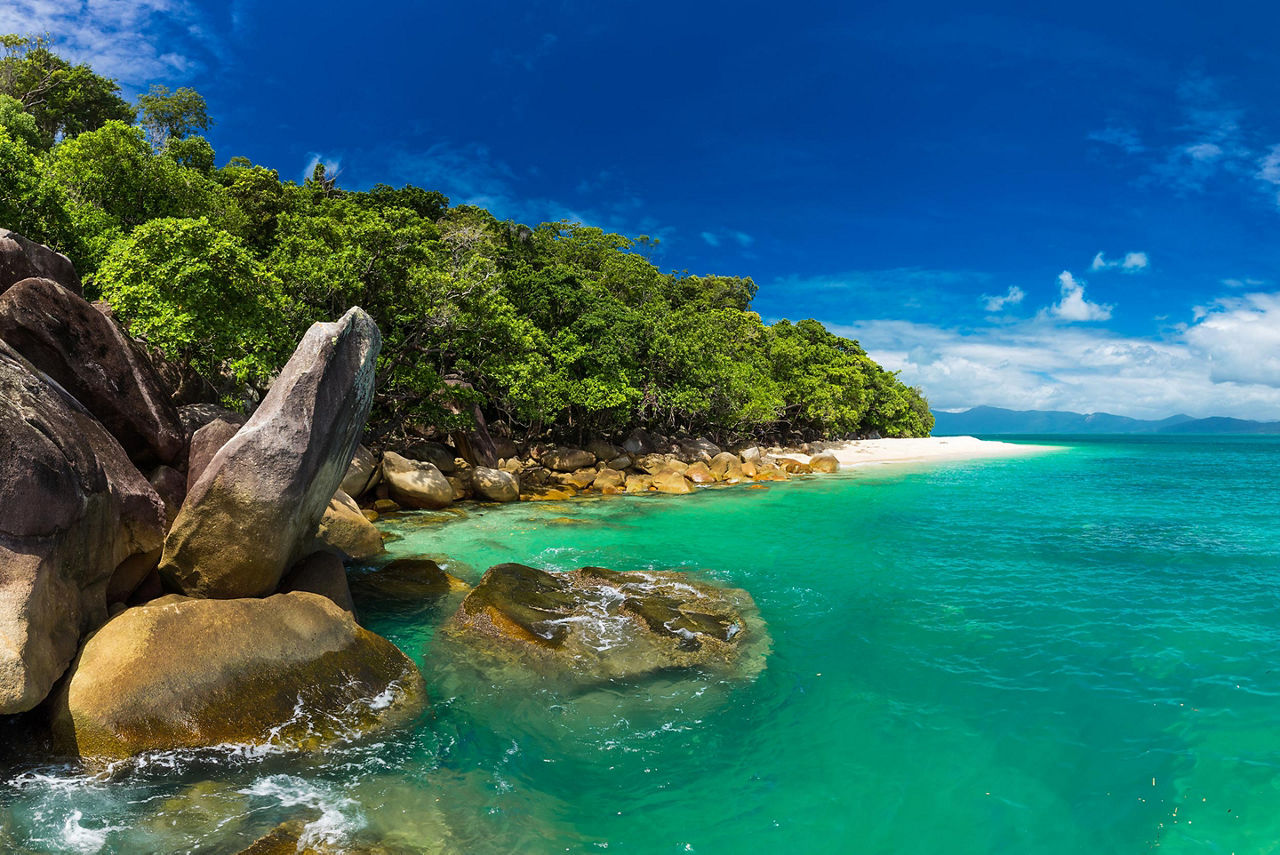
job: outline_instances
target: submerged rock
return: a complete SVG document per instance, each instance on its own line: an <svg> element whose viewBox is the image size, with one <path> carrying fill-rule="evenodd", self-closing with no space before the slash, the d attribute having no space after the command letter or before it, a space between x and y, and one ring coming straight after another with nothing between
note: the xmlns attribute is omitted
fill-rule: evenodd
<svg viewBox="0 0 1280 855"><path fill-rule="evenodd" d="M373 319L356 307L336 322L313 324L252 417L215 455L193 486L165 543L161 571L169 582L190 595L228 598L266 595L275 591L284 572L307 551L326 508L347 471L372 402L375 361L382 341Z"/></svg>
<svg viewBox="0 0 1280 855"><path fill-rule="evenodd" d="M294 591L261 599L209 600L170 595L120 613L88 640L53 701L53 728L56 745L71 754L103 760L126 758L146 751L206 747L227 743L312 749L407 721L423 709L426 689L415 665L390 642L358 626L352 615L321 595Z"/></svg>
<svg viewBox="0 0 1280 855"><path fill-rule="evenodd" d="M148 465L180 463L186 443L186 433L169 399L170 394L144 352L115 323L74 292L52 280L32 278L17 283L0 295L0 337L74 396L116 438L135 462Z"/></svg>
<svg viewBox="0 0 1280 855"><path fill-rule="evenodd" d="M436 561L428 558L403 558L394 560L380 569L354 576L350 579L352 592L357 598L396 601L417 605L469 589L468 585L445 571Z"/></svg>
<svg viewBox="0 0 1280 855"><path fill-rule="evenodd" d="M710 668L747 676L761 671L770 642L752 598L744 590L712 587L676 572L620 572L590 567L567 573L550 573L518 564L503 564L490 568L443 629L448 638L500 661L519 664L543 673L560 672L578 681L593 682L641 677L669 669Z"/></svg>
<svg viewBox="0 0 1280 855"><path fill-rule="evenodd" d="M43 700L74 657L81 635L106 621L109 588L127 593L154 568L164 534L164 506L153 488L129 460L122 446L75 400L4 343L0 341L0 714L27 711Z"/></svg>

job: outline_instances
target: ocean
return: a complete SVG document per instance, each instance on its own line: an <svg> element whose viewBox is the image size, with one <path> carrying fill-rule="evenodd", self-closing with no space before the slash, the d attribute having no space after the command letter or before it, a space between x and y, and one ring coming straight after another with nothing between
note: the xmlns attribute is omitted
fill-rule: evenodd
<svg viewBox="0 0 1280 855"><path fill-rule="evenodd" d="M620 570L672 569L751 592L773 639L766 670L751 681L691 672L580 690L561 684L497 681L440 652L432 636L452 606L357 604L368 627L391 638L421 664L432 699L432 712L409 731L308 756L242 750L153 756L98 779L65 765L11 759L0 773L0 851L234 853L284 819L304 818L310 839L345 848L379 840L387 852L864 853L1274 853L1280 840L1280 437L1055 437L1024 438L1064 449L1028 457L863 468L756 489L707 489L687 497L647 496L471 508L462 513L415 514L391 524L393 556L430 555L473 584L491 564L516 561L559 571L592 564Z"/></svg>

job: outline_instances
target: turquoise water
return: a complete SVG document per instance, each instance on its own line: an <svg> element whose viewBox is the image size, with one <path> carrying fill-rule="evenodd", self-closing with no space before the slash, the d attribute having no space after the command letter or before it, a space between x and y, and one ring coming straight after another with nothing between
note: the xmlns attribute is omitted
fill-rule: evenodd
<svg viewBox="0 0 1280 855"><path fill-rule="evenodd" d="M414 731L313 757L237 754L163 756L97 781L66 767L11 765L0 798L0 848L7 851L232 852L283 819L303 815L313 836L346 845L379 838L394 852L873 853L1260 853L1280 850L1280 438L1056 438L1067 450L1033 457L859 470L759 489L727 488L684 497L632 497L471 510L465 517L423 515L397 527L393 553L447 555L452 572L473 583L489 564L514 560L549 568L676 569L751 591L769 628L774 647L764 674L745 684L696 674L588 692L496 681L443 654L432 633L449 608L363 608L361 617L420 661L433 697L433 712Z"/></svg>

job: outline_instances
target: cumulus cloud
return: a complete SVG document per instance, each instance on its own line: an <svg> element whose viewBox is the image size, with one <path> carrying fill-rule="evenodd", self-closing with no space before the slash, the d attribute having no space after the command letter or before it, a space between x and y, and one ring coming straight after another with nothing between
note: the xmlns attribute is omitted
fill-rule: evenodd
<svg viewBox="0 0 1280 855"><path fill-rule="evenodd" d="M1196 309L1196 323L1185 332L1186 341L1204 353L1209 360L1210 377L1217 383L1261 384L1280 388L1280 294L1256 293L1233 298L1224 298L1209 306Z"/></svg>
<svg viewBox="0 0 1280 855"><path fill-rule="evenodd" d="M303 183L312 177L317 166L324 165L326 177L332 179L341 173L341 158L326 155L316 152L310 152L308 155L309 159L302 172L299 183Z"/></svg>
<svg viewBox="0 0 1280 855"><path fill-rule="evenodd" d="M1145 252L1127 252L1122 259L1114 260L1107 260L1102 251L1095 255L1090 268L1093 272L1111 269L1118 269L1126 273L1136 273L1146 270L1149 265L1149 258Z"/></svg>
<svg viewBox="0 0 1280 855"><path fill-rule="evenodd" d="M1059 301L1048 308L1042 314L1070 322L1086 322L1105 321L1111 317L1113 306L1105 304L1094 303L1087 300L1084 295L1085 284L1075 279L1070 272L1064 270L1058 277L1061 297Z"/></svg>
<svg viewBox="0 0 1280 855"><path fill-rule="evenodd" d="M1041 316L1014 324L963 329L899 320L875 320L848 326L832 325L834 331L859 340L872 357L889 369L899 371L904 382L921 386L936 409L962 409L982 404L1017 409L1055 409L1082 412L1108 412L1140 418L1162 418L1180 411L1196 417L1222 415L1261 419L1280 419L1280 294L1256 294L1222 300L1199 310L1195 318L1160 338L1124 336L1099 327L1063 326Z"/></svg>
<svg viewBox="0 0 1280 855"><path fill-rule="evenodd" d="M995 313L1001 311L1007 306L1020 304L1025 296L1024 290L1015 285L1010 287L1005 295L995 296L983 295L981 299L987 312Z"/></svg>

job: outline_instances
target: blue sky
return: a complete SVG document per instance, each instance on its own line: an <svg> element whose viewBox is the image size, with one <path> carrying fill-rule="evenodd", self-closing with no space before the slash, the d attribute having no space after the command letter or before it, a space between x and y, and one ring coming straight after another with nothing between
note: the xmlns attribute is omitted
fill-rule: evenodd
<svg viewBox="0 0 1280 855"><path fill-rule="evenodd" d="M154 82L197 87L217 120L209 135L222 160L241 154L299 180L318 159L334 165L344 186L415 183L525 222L565 218L662 239L655 261L664 268L754 276L760 288L755 307L766 319L816 317L853 338L945 409L985 404L1159 417L1176 412L1280 419L1280 53L1272 50L1280 9L1254 4L1103 3L863 3L399 2L112 0L10 0L0 7L0 31L49 31L68 54L118 78L131 94Z"/></svg>

